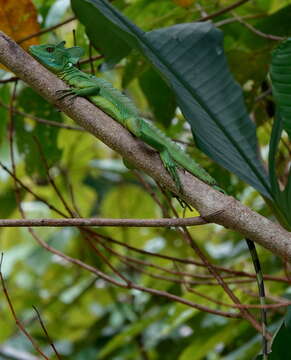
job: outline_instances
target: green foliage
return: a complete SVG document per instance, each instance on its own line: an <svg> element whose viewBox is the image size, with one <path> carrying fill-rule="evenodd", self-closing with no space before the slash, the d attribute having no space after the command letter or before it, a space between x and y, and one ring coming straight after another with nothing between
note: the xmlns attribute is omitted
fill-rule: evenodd
<svg viewBox="0 0 291 360"><path fill-rule="evenodd" d="M61 151L58 147L58 141L57 143L59 129L58 127L46 126L37 122L34 126L27 125L24 121L23 116L17 115L15 124L17 139L16 137L19 152L25 156L25 162L27 173L32 175L32 174L36 173L41 176L45 176L45 168L42 156L43 155L47 161L49 167L56 163L61 158ZM39 95L35 93L32 89L26 88L21 91L18 97L18 104L21 110L36 117L44 118L58 122L63 121L60 113Z"/></svg>
<svg viewBox="0 0 291 360"><path fill-rule="evenodd" d="M12 214L16 208L17 205L15 195L15 191L13 187L11 186L5 186L5 187L1 189L0 196L0 201L2 205L0 209L0 217L3 218L9 218Z"/></svg>

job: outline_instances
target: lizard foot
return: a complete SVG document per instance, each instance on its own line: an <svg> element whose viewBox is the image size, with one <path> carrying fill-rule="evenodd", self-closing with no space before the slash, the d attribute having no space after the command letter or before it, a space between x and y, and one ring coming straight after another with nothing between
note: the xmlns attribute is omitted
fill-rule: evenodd
<svg viewBox="0 0 291 360"><path fill-rule="evenodd" d="M163 163L167 171L168 171L175 183L178 191L180 192L182 190L181 185L181 184L177 171L177 166L175 162L172 158L170 154L167 150L164 150L160 152L160 156Z"/></svg>

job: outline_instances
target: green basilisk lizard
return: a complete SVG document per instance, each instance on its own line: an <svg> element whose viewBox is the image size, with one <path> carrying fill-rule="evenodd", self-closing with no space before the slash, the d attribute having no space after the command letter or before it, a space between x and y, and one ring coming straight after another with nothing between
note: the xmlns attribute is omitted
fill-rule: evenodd
<svg viewBox="0 0 291 360"><path fill-rule="evenodd" d="M135 136L143 141L158 151L162 162L174 181L178 191L181 191L181 183L177 171L177 166L182 167L199 179L224 193L224 189L219 188L214 178L207 173L201 166L153 124L139 116L137 109L131 100L117 89L113 87L111 83L103 79L84 73L74 66L85 52L81 47L64 48L65 42L63 41L56 45L50 44L30 46L29 52L43 65L70 85L71 89L58 90L59 99L72 95L72 97L81 96L87 97L90 101L121 124Z"/></svg>
<svg viewBox="0 0 291 360"><path fill-rule="evenodd" d="M87 97L94 104L121 124L135 136L143 141L158 151L160 155L162 162L176 184L178 191L181 191L181 183L177 171L177 166L184 168L202 181L212 186L217 190L225 193L225 191L218 186L214 178L209 175L201 166L155 126L145 119L139 116L137 109L131 100L123 94L110 83L103 79L84 73L74 66L85 52L81 47L65 48L65 41L55 44L35 45L30 47L29 52L43 65L71 86L71 88L57 91L60 95L60 99L70 95L73 98L77 96ZM264 294L263 279L255 247L252 241L247 239L247 242L255 265L260 294L261 304L265 305ZM263 308L263 324L264 354L267 354L267 341L265 335L266 329L265 325L266 321L266 313Z"/></svg>

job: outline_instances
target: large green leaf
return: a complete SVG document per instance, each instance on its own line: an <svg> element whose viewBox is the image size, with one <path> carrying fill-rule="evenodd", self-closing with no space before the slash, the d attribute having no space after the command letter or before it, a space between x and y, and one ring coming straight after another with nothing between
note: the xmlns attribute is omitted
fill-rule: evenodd
<svg viewBox="0 0 291 360"><path fill-rule="evenodd" d="M139 49L159 72L176 95L178 104L191 126L199 148L221 165L234 173L254 187L267 197L271 197L269 181L257 154L257 146L255 128L247 113L244 103L241 89L235 81L229 71L223 49L223 37L221 31L215 28L210 22L181 24L148 32L144 32L132 23L106 1L102 0L72 0L72 6L75 13L88 30L93 27L93 23L106 22L106 30L122 43L126 43L131 48ZM95 33L95 38L100 35Z"/></svg>
<svg viewBox="0 0 291 360"><path fill-rule="evenodd" d="M291 37L281 43L273 52L272 57L272 61L270 71L272 82L273 95L283 120L283 126L285 130L286 130L291 140Z"/></svg>
<svg viewBox="0 0 291 360"><path fill-rule="evenodd" d="M287 183L283 190L279 188L276 172L276 155L281 135L284 128L291 139L291 103L290 105L291 96L291 38L289 40L282 42L273 53L270 71L272 82L273 95L276 103L277 109L276 117L274 122L270 144L269 159L269 170L272 189L276 203L280 210L284 215L287 228L291 228L291 169L289 169L289 173Z"/></svg>

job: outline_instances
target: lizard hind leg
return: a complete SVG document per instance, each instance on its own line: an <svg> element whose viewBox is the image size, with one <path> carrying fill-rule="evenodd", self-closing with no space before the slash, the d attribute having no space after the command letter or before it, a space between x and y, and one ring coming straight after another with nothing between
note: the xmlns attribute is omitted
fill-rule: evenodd
<svg viewBox="0 0 291 360"><path fill-rule="evenodd" d="M174 181L179 192L181 191L181 184L179 176L177 172L177 165L167 149L165 148L164 150L160 151L160 156L165 168L166 168L169 173Z"/></svg>

